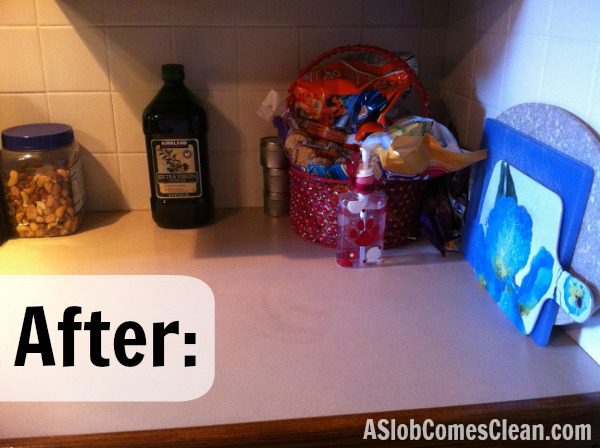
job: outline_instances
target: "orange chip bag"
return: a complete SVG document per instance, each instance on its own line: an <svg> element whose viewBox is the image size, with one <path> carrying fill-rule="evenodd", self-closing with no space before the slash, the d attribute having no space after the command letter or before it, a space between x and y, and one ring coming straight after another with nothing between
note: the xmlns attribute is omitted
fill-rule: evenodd
<svg viewBox="0 0 600 448"><path fill-rule="evenodd" d="M307 132L322 138L331 138L340 135L340 131L346 134L357 134L357 140L363 139L359 129L366 123L377 123L380 129L385 129L386 114L412 85L418 84L415 73L404 60L394 54L375 47L365 46L337 47L303 70L297 80L290 86L288 101L290 112Z"/></svg>

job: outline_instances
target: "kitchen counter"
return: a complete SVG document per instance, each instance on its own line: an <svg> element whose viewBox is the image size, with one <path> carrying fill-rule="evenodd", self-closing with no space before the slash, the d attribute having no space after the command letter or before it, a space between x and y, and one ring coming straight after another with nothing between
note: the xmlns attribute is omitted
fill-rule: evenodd
<svg viewBox="0 0 600 448"><path fill-rule="evenodd" d="M210 392L198 399L180 403L0 403L0 439L28 437L190 427L401 410L459 406L600 392L600 367L560 330L555 330L550 347L541 348L519 333L479 285L468 264L456 253L443 258L429 244L417 243L389 251L382 267L354 270L337 267L334 250L304 242L291 231L287 218L270 218L259 209L219 210L215 224L195 230L163 230L154 225L148 212L91 213L79 234L60 238L10 240L0 247L0 273L5 274L174 274L198 277L213 289L216 305L216 377Z"/></svg>

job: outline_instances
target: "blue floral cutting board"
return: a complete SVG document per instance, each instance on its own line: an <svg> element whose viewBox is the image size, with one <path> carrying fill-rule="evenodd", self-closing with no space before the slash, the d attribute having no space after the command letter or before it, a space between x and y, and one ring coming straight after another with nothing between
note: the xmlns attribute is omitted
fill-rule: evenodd
<svg viewBox="0 0 600 448"><path fill-rule="evenodd" d="M575 247L593 176L591 168L491 118L485 123L482 147L488 148L488 159L475 167L469 207L464 234L465 255L483 286L521 332L531 336L539 345L546 345L559 313L579 322L587 319L593 307L593 297L586 286L567 272Z"/></svg>

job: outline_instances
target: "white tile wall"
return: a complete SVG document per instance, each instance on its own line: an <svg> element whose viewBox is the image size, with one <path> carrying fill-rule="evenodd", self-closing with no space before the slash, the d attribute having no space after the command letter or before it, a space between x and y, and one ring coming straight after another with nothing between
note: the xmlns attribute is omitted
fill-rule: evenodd
<svg viewBox="0 0 600 448"><path fill-rule="evenodd" d="M358 27L329 27L325 28L303 27L300 32L300 66L304 67L313 61L315 57L323 52L335 47L345 45L349 43L361 41L361 29Z"/></svg>
<svg viewBox="0 0 600 448"><path fill-rule="evenodd" d="M420 58L421 54L420 49L421 45L422 29L414 27L410 28L394 27L371 27L363 29L362 40L365 44L388 48L393 51L398 51L403 50L412 52Z"/></svg>
<svg viewBox="0 0 600 448"><path fill-rule="evenodd" d="M105 51L108 56L108 65L110 69L110 75L111 89L115 91L144 90L157 91L162 84L160 73L161 64L172 62L172 46L171 33L168 27L151 27L147 26L123 27L106 28L106 40Z"/></svg>
<svg viewBox="0 0 600 448"><path fill-rule="evenodd" d="M364 21L366 25L373 25L418 27L422 26L423 22L424 4L422 0L372 0L363 3L363 7Z"/></svg>
<svg viewBox="0 0 600 448"><path fill-rule="evenodd" d="M481 1L479 7L480 8L477 23L477 30L487 33L507 33L509 28L510 16L510 10L511 0L496 0L492 1Z"/></svg>
<svg viewBox="0 0 600 448"><path fill-rule="evenodd" d="M541 91L543 96L546 92L552 92L552 99L578 116L585 117L591 105L590 101L594 81L598 66L599 39L595 41L549 38L545 67ZM596 105L596 113L600 112Z"/></svg>
<svg viewBox="0 0 600 448"><path fill-rule="evenodd" d="M304 26L321 27L325 25L330 26L345 26L360 27L361 23L361 9L362 5L360 0L331 0L325 2L321 0L304 0L300 2L300 24Z"/></svg>
<svg viewBox="0 0 600 448"><path fill-rule="evenodd" d="M461 31L452 28L447 32L446 47L446 73L443 82L445 89L467 97L471 96L473 80L473 72L475 60L475 54L476 48L475 44L477 37L476 30L467 28Z"/></svg>
<svg viewBox="0 0 600 448"><path fill-rule="evenodd" d="M119 155L119 161L120 169L123 174L120 178L121 191L127 208L133 210L142 210L148 208L148 181L149 177L146 153L125 153ZM136 173L136 175L131 175L131 173Z"/></svg>
<svg viewBox="0 0 600 448"><path fill-rule="evenodd" d="M501 102L505 57L506 38L502 34L492 33L485 33L480 36L474 58L473 77L471 95L481 103L492 106L499 106Z"/></svg>
<svg viewBox="0 0 600 448"><path fill-rule="evenodd" d="M485 118L494 117L511 106L526 102L544 102L565 108L589 123L596 131L600 132L600 106L598 93L600 89L600 4L595 0L453 0L450 5L448 28L446 72L442 84L443 96L460 135L461 142L467 147L478 148L482 122ZM471 34L465 30L474 28L478 31Z"/></svg>
<svg viewBox="0 0 600 448"><path fill-rule="evenodd" d="M299 29L295 27L245 27L238 29L238 63L239 83L240 87L246 89L287 88L299 70Z"/></svg>
<svg viewBox="0 0 600 448"><path fill-rule="evenodd" d="M300 18L300 3L296 0L238 0L237 5L238 25L249 26L295 26L299 24Z"/></svg>
<svg viewBox="0 0 600 448"><path fill-rule="evenodd" d="M173 29L173 61L189 61L186 65L186 83L190 88L202 90L223 89L237 89L238 77L238 49L236 31L236 27L206 27L202 28L194 27L183 27Z"/></svg>
<svg viewBox="0 0 600 448"><path fill-rule="evenodd" d="M116 154L107 154L91 153L86 147L82 152L82 163L84 167L86 198L86 206L92 210L123 210L128 209L128 201L124 196L119 170L120 161ZM143 169L141 166L135 175L139 175Z"/></svg>
<svg viewBox="0 0 600 448"><path fill-rule="evenodd" d="M203 101L208 112L210 129L208 137L217 202L221 206L254 206L262 204L262 177L258 160L259 138L275 130L255 114L268 89L275 88L283 95L300 68L321 52L335 46L369 42L397 50L411 50L418 54L421 49L421 29L425 13L434 33L443 34L444 0L367 1L363 0L0 0L0 59L6 62L0 72L0 128L36 121L64 121L73 125L78 139L85 149L84 164L88 180L89 206L93 209L148 208L148 191L144 141L140 119L143 109L161 85L160 65L169 62L182 62L186 65L187 84ZM432 85L441 73L441 60L422 62L437 74L426 77Z"/></svg>
<svg viewBox="0 0 600 448"><path fill-rule="evenodd" d="M600 133L600 96L600 74L598 70L596 70L594 92L592 96L588 115L590 116L590 122L595 128L598 133Z"/></svg>
<svg viewBox="0 0 600 448"><path fill-rule="evenodd" d="M553 5L553 0L539 0L535 1L525 0L515 0L512 4L512 11L510 24L510 29L513 35L516 34L539 35L545 36L549 34L550 18L552 17Z"/></svg>
<svg viewBox="0 0 600 448"><path fill-rule="evenodd" d="M423 10L423 23L426 28L441 27L446 27L448 18L449 5L447 0L424 0Z"/></svg>
<svg viewBox="0 0 600 448"><path fill-rule="evenodd" d="M241 124L240 108L242 104L241 97L237 90L211 90L207 92L195 92L196 96L202 100L208 115L208 125L209 129L208 138L208 146L216 151L236 152L243 148L252 148L252 146L243 146L240 132L237 127Z"/></svg>
<svg viewBox="0 0 600 448"><path fill-rule="evenodd" d="M268 89L275 88L283 94L301 67L322 51L339 45L366 43L383 46L391 50L409 50L418 55L422 79L435 103L440 93L465 146L477 146L483 119L522 101L544 101L566 107L600 130L600 73L600 9L594 0L315 0L0 0L0 118L0 129L32 121L61 120L71 123L86 149L84 160L91 209L135 209L148 207L147 171L140 114L160 85L160 64L179 61L186 65L187 83L205 104L209 114L209 140L211 167L218 206L256 206L262 204L262 177L258 159L258 138L273 131L271 125L260 120L255 113Z"/></svg>
<svg viewBox="0 0 600 448"><path fill-rule="evenodd" d="M109 92L67 92L63 93L48 93L48 101L50 120L54 122L62 122L71 124L76 129L78 142L94 154L101 153L116 153L116 147L115 132L111 96Z"/></svg>
<svg viewBox="0 0 600 448"><path fill-rule="evenodd" d="M541 36L515 33L508 37L506 54L511 54L505 60L504 79L502 89L502 101L500 105L504 108L520 103L541 101L541 89L544 70L546 50L548 43L547 39Z"/></svg>
<svg viewBox="0 0 600 448"><path fill-rule="evenodd" d="M105 14L106 23L117 25L170 25L170 14L169 3L162 0L129 0L125 1L119 0L104 0Z"/></svg>
<svg viewBox="0 0 600 448"><path fill-rule="evenodd" d="M171 0L172 8L171 12L172 24L177 25L216 26L235 26L237 23L237 15L236 0Z"/></svg>
<svg viewBox="0 0 600 448"><path fill-rule="evenodd" d="M2 13L0 16L0 26L9 25L36 25L36 19L35 0L0 0L0 10Z"/></svg>
<svg viewBox="0 0 600 448"><path fill-rule="evenodd" d="M448 18L447 25L449 29L460 31L460 30L467 31L473 31L477 29L477 24L479 5L479 0L451 0L448 7Z"/></svg>
<svg viewBox="0 0 600 448"><path fill-rule="evenodd" d="M100 25L104 24L104 6L102 1L96 0L65 0L61 1L53 0L32 0L35 4L37 8L38 22L39 25Z"/></svg>
<svg viewBox="0 0 600 448"><path fill-rule="evenodd" d="M156 92L146 90L144 91L112 91L112 104L116 137L117 151L124 153L130 153L145 152L144 134L138 130L141 124L140 118L145 107L151 100Z"/></svg>
<svg viewBox="0 0 600 448"><path fill-rule="evenodd" d="M3 129L9 127L16 126L26 122L45 122L49 121L48 104L46 95L41 93L32 93L30 94L0 94L0 121L3 125Z"/></svg>
<svg viewBox="0 0 600 448"><path fill-rule="evenodd" d="M65 26L44 27L40 28L39 32L42 50L42 58L45 75L46 87L47 91L107 91L109 78L105 44L105 33L103 27L87 26L76 28Z"/></svg>
<svg viewBox="0 0 600 448"><path fill-rule="evenodd" d="M589 40L596 41L600 40L600 9L597 0L554 0L553 10L551 16L550 35L559 38Z"/></svg>
<svg viewBox="0 0 600 448"><path fill-rule="evenodd" d="M5 61L0 72L0 83L3 92L27 92L44 91L45 89L38 32L35 28L8 27L0 29L0 60Z"/></svg>

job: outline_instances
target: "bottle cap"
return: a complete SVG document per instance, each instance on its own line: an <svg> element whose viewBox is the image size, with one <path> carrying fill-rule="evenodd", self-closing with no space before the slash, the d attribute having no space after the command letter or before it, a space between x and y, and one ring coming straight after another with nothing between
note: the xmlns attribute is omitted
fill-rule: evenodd
<svg viewBox="0 0 600 448"><path fill-rule="evenodd" d="M373 147L361 146L360 150L361 152L361 160L358 172L356 176L354 187L354 191L360 193L372 193L375 189L375 182L374 173L372 169L370 157Z"/></svg>
<svg viewBox="0 0 600 448"><path fill-rule="evenodd" d="M2 132L2 145L5 149L10 151L31 150L40 150L53 149L71 144L74 139L74 135L72 127L66 124L56 123L38 123L18 126L7 129Z"/></svg>
<svg viewBox="0 0 600 448"><path fill-rule="evenodd" d="M185 79L184 66L181 64L162 64L162 79L167 82L172 81L170 82L177 81L182 81Z"/></svg>
<svg viewBox="0 0 600 448"><path fill-rule="evenodd" d="M359 165L359 170L356 177L368 178L372 178L374 174L371 165L371 151L374 149L371 147L361 146L360 150L361 152L361 161Z"/></svg>
<svg viewBox="0 0 600 448"><path fill-rule="evenodd" d="M283 151L283 147L279 138L275 136L269 136L260 138L260 146L261 150L268 151Z"/></svg>

